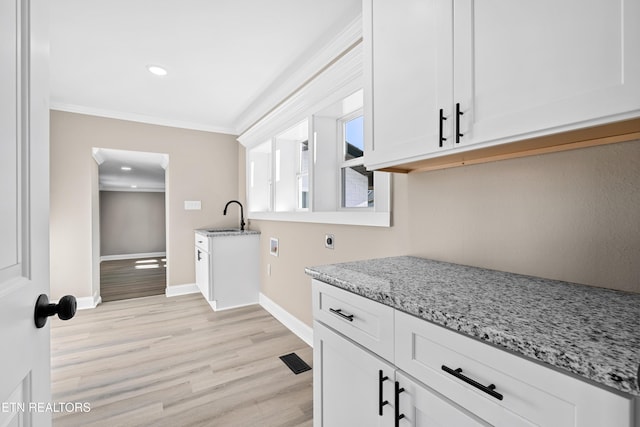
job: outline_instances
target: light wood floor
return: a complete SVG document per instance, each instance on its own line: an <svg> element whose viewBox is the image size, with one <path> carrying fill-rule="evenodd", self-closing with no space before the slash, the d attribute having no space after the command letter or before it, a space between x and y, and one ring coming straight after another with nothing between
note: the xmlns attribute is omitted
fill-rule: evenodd
<svg viewBox="0 0 640 427"><path fill-rule="evenodd" d="M312 426L312 370L295 376L278 357L294 351L311 366L313 350L260 307L254 306L214 313L200 294L172 297L156 296L104 303L95 309L78 311L75 318L65 322L51 317L52 388L53 402L89 402L91 412L67 414L54 414L54 426L169 426L176 427L201 426Z"/></svg>
<svg viewBox="0 0 640 427"><path fill-rule="evenodd" d="M166 283L166 262L162 261L165 257L153 258L129 259L122 260L104 261L100 263L100 294L103 301L105 302L156 295L160 295L165 293ZM149 266L154 268L143 268Z"/></svg>

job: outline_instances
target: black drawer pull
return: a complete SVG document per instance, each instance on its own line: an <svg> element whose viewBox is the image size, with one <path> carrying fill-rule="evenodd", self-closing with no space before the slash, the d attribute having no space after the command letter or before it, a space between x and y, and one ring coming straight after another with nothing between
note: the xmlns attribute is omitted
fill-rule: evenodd
<svg viewBox="0 0 640 427"><path fill-rule="evenodd" d="M390 403L386 400L383 401L383 382L389 379L388 376L384 376L383 371L379 369L379 416L383 416L383 408L384 406L389 404Z"/></svg>
<svg viewBox="0 0 640 427"><path fill-rule="evenodd" d="M352 322L354 318L354 315L350 314L346 314L342 312L342 309L337 309L329 308L330 312L334 313L343 318L347 320Z"/></svg>
<svg viewBox="0 0 640 427"><path fill-rule="evenodd" d="M448 120L446 119L448 118L444 117L443 109L439 109L439 147L443 147L443 142L447 140L448 139L443 137L443 121Z"/></svg>
<svg viewBox="0 0 640 427"><path fill-rule="evenodd" d="M486 393L499 400L503 400L503 395L495 391L496 386L493 383L487 386L483 385L472 379L462 374L462 369L458 368L454 370L442 364L442 370L481 390Z"/></svg>
<svg viewBox="0 0 640 427"><path fill-rule="evenodd" d="M456 102L456 144L459 144L460 140L460 137L464 136L464 134L460 133L460 117L464 114L460 109L460 104Z"/></svg>
<svg viewBox="0 0 640 427"><path fill-rule="evenodd" d="M399 409L400 403L400 399L399 397L400 393L404 392L405 390L404 388L400 388L399 382L397 380L395 383L395 427L399 427L399 423L401 419L405 418L405 414L400 414L400 407Z"/></svg>

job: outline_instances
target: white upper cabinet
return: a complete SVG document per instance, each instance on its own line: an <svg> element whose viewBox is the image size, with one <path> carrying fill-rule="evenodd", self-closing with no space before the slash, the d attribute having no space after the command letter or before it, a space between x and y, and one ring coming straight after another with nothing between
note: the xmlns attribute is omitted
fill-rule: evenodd
<svg viewBox="0 0 640 427"><path fill-rule="evenodd" d="M439 110L443 109L444 116L451 116L453 72L452 54L453 32L453 7L451 1L429 0L404 0L400 2L384 0L364 1L363 7L365 54L365 81L370 83L365 91L365 132L365 138L368 144L365 151L365 163L378 163L397 158L408 158L439 150ZM447 146L451 144L449 130L442 143Z"/></svg>
<svg viewBox="0 0 640 427"><path fill-rule="evenodd" d="M368 115L366 165L371 168L383 168L463 150L468 150L623 120L640 116L640 0L596 0L585 2L577 0L512 2L505 0L455 0L402 1L364 0L364 28L365 48L368 55L365 70L367 94L365 111Z"/></svg>

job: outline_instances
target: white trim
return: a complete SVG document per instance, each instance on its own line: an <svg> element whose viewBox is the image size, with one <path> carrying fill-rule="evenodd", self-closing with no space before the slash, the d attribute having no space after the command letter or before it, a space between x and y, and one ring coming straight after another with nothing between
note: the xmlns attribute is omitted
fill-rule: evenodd
<svg viewBox="0 0 640 427"><path fill-rule="evenodd" d="M313 329L309 326L292 315L261 292L259 295L259 303L263 308L306 343L306 344L313 348Z"/></svg>
<svg viewBox="0 0 640 427"><path fill-rule="evenodd" d="M355 46L336 62L295 93L289 97L267 114L258 122L238 136L237 140L248 149L260 144L295 125L307 117L327 107L363 88L362 69L362 48L361 43Z"/></svg>
<svg viewBox="0 0 640 427"><path fill-rule="evenodd" d="M123 260L128 259L145 258L162 257L166 257L166 252L152 252L150 253L143 253L127 254L109 255L100 257L100 262L104 261Z"/></svg>
<svg viewBox="0 0 640 427"><path fill-rule="evenodd" d="M297 60L270 84L268 88L255 99L251 100L248 107L239 115L235 122L235 127L239 134L244 133L262 119L269 111L293 93L310 78L325 67L362 37L362 18L360 14L326 44L315 49L308 49L309 55Z"/></svg>
<svg viewBox="0 0 640 427"><path fill-rule="evenodd" d="M93 295L95 296L89 297L81 297L76 299L77 305L77 309L80 310L91 309L95 309L102 301L101 296L97 294Z"/></svg>
<svg viewBox="0 0 640 427"><path fill-rule="evenodd" d="M172 297L196 293L200 293L200 289L198 288L197 284L193 283L194 284L187 284L167 286L165 292L166 297Z"/></svg>
<svg viewBox="0 0 640 427"><path fill-rule="evenodd" d="M375 212L371 211L365 212L357 212L353 210L344 210L342 211L312 212L248 212L248 219L257 220L294 222L316 223L381 227L391 227L391 212Z"/></svg>
<svg viewBox="0 0 640 427"><path fill-rule="evenodd" d="M187 129L226 134L237 135L237 131L233 128L202 123L196 123L158 117L149 116L141 114L109 110L85 106L54 102L51 102L50 109L53 110L89 115L114 119L130 121L156 125Z"/></svg>
<svg viewBox="0 0 640 427"><path fill-rule="evenodd" d="M100 185L99 191L125 192L153 192L166 193L166 188L164 187L160 188L142 187L133 188L127 187L105 186L101 184Z"/></svg>
<svg viewBox="0 0 640 427"><path fill-rule="evenodd" d="M235 309L250 306L256 305L259 303L255 302L254 302L243 304L233 306L218 308L217 305L217 301L213 300L214 301L207 301L213 310L214 311L218 312L223 311Z"/></svg>

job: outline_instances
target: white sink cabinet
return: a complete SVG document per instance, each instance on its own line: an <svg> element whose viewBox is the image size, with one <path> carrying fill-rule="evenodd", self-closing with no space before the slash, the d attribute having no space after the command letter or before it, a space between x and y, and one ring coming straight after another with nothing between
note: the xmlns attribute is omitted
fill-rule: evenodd
<svg viewBox="0 0 640 427"><path fill-rule="evenodd" d="M195 236L195 261L196 283L202 294L215 311L229 309L258 303L259 297L259 233L235 232L206 233L196 231Z"/></svg>

